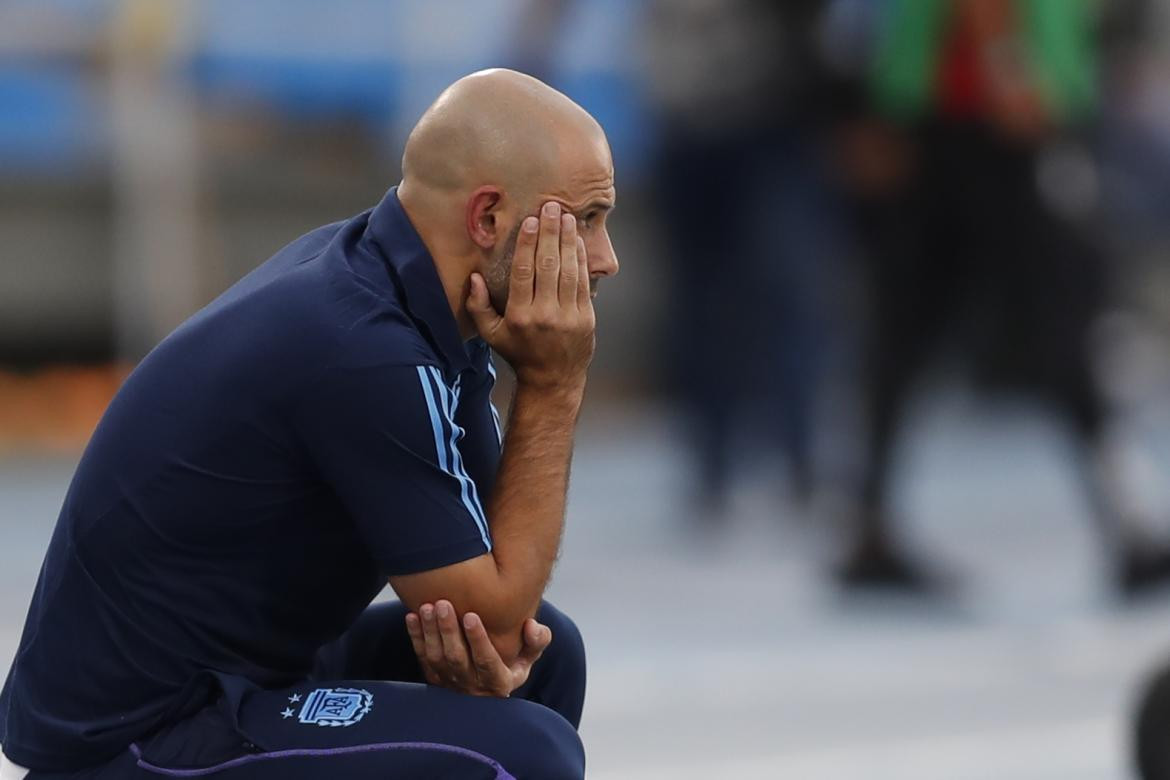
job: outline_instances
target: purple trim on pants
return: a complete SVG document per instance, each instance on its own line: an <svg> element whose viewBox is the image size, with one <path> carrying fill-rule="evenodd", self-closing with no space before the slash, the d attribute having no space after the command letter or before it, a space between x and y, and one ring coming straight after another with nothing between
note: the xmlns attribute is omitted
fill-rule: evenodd
<svg viewBox="0 0 1170 780"><path fill-rule="evenodd" d="M134 743L129 748L141 769L171 777L201 777L254 762L297 757L328 757L361 753L397 750L427 750L463 756L490 766L496 771L496 780L517 780L501 764L480 753L461 747L439 743L417 742L400 742L396 743L377 743L325 749L292 749L254 754L231 760L211 767L199 769L169 769L153 765L142 758L141 749Z"/></svg>

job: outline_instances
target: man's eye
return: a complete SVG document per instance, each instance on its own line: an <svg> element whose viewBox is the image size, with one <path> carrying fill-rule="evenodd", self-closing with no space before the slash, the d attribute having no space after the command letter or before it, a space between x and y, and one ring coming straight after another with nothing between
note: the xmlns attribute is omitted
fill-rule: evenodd
<svg viewBox="0 0 1170 780"><path fill-rule="evenodd" d="M586 214L581 221L583 225L587 228L591 228L597 217L597 212L591 212Z"/></svg>

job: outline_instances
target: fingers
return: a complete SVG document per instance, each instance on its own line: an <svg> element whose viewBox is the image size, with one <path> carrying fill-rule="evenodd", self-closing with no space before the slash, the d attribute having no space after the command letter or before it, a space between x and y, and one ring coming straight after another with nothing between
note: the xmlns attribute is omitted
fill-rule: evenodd
<svg viewBox="0 0 1170 780"><path fill-rule="evenodd" d="M425 660L425 647L419 616L413 612L407 614L405 619L407 630L415 655L421 661Z"/></svg>
<svg viewBox="0 0 1170 780"><path fill-rule="evenodd" d="M412 647L427 682L434 684L439 684L439 680L426 658L425 642L420 618L417 613L407 613L405 620Z"/></svg>
<svg viewBox="0 0 1170 780"><path fill-rule="evenodd" d="M450 673L461 681L471 677L472 671L465 641L454 609L450 602L440 600L435 605L439 635L444 654Z"/></svg>
<svg viewBox="0 0 1170 780"><path fill-rule="evenodd" d="M508 306L527 306L532 304L534 293L534 279L539 227L541 220L531 215L523 220L517 239L510 274L510 284Z"/></svg>
<svg viewBox="0 0 1170 780"><path fill-rule="evenodd" d="M578 308L582 310L589 308L592 304L588 266L588 256L583 238L577 237L577 276L576 299Z"/></svg>
<svg viewBox="0 0 1170 780"><path fill-rule="evenodd" d="M430 604L423 604L419 611L421 617L424 645L424 657L429 665L434 669L442 668L444 655L434 607Z"/></svg>
<svg viewBox="0 0 1170 780"><path fill-rule="evenodd" d="M470 290L466 304L466 308L481 337L490 340L492 335L503 322L503 317L493 308L484 278L479 273L473 273L470 278Z"/></svg>
<svg viewBox="0 0 1170 780"><path fill-rule="evenodd" d="M558 298L562 307L573 307L576 303L578 291L578 283L579 265L578 256L580 240L577 231L576 218L570 214L563 214L561 218L559 251L560 255L559 282Z"/></svg>
<svg viewBox="0 0 1170 780"><path fill-rule="evenodd" d="M535 255L535 281L533 302L539 306L548 306L555 308L557 302L559 274L561 262L560 249L561 217L561 208L558 203L549 201L542 206L539 235Z"/></svg>
<svg viewBox="0 0 1170 780"><path fill-rule="evenodd" d="M509 683L512 676L492 643L480 618L474 613L466 613L463 619L464 632L472 655L472 661L482 686L502 696L506 696L511 693L512 688Z"/></svg>

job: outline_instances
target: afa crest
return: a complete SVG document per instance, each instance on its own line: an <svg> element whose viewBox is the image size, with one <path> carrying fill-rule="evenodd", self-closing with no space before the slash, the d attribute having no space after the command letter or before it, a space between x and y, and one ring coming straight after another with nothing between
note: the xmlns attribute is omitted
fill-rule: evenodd
<svg viewBox="0 0 1170 780"><path fill-rule="evenodd" d="M342 688L321 688L313 691L306 698L299 714L299 721L303 724L314 724L319 726L340 727L355 725L372 709L373 695L366 690Z"/></svg>

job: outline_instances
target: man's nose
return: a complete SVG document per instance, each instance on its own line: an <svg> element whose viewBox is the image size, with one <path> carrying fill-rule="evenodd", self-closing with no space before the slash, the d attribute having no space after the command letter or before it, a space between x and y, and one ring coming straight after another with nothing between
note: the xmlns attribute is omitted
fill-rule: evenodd
<svg viewBox="0 0 1170 780"><path fill-rule="evenodd" d="M601 245L597 247L595 252L590 252L588 267L591 276L601 276L608 277L615 276L619 271L620 265L609 237L606 235Z"/></svg>

